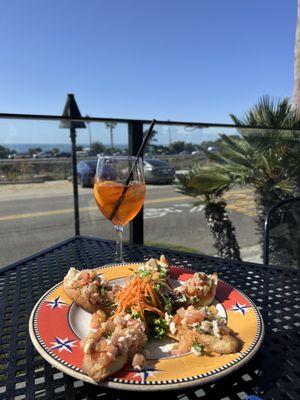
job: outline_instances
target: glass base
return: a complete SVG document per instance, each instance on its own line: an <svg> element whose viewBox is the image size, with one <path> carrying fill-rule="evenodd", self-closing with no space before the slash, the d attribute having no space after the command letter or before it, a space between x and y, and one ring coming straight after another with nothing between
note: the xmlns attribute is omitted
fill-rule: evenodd
<svg viewBox="0 0 300 400"><path fill-rule="evenodd" d="M115 256L114 263L117 264L121 264L125 263L123 256L122 258L116 257Z"/></svg>

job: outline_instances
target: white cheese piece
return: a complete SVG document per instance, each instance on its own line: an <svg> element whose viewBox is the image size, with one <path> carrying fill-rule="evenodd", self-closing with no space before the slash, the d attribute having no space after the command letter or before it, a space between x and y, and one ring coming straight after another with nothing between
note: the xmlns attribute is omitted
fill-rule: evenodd
<svg viewBox="0 0 300 400"><path fill-rule="evenodd" d="M209 332L211 328L211 324L210 321L206 321L206 320L201 323L201 328L202 328L204 332Z"/></svg>
<svg viewBox="0 0 300 400"><path fill-rule="evenodd" d="M175 323L172 321L170 324L170 332L173 334L175 334L177 330Z"/></svg>
<svg viewBox="0 0 300 400"><path fill-rule="evenodd" d="M197 356L201 356L202 354L203 353L199 351L194 347L192 345L191 352Z"/></svg>
<svg viewBox="0 0 300 400"><path fill-rule="evenodd" d="M169 325L170 324L172 320L172 316L166 312L165 315L165 319L167 324Z"/></svg>
<svg viewBox="0 0 300 400"><path fill-rule="evenodd" d="M81 273L81 271L78 271L75 276L74 280L77 280L79 277Z"/></svg>
<svg viewBox="0 0 300 400"><path fill-rule="evenodd" d="M171 343L161 346L159 346L159 348L162 352L167 353L171 353L171 351L172 351L175 344L176 343Z"/></svg>
<svg viewBox="0 0 300 400"><path fill-rule="evenodd" d="M213 335L217 337L218 338L220 338L221 334L220 336L220 332L217 320L216 320L212 321L212 323Z"/></svg>

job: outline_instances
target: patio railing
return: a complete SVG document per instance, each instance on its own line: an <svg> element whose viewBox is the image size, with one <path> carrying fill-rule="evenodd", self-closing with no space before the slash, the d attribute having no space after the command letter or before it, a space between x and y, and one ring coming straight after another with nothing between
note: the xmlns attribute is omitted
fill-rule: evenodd
<svg viewBox="0 0 300 400"><path fill-rule="evenodd" d="M58 124L63 123L69 127L74 150L76 150L76 126L81 123L85 124L100 123L114 123L127 125L128 155L135 155L142 142L144 133L151 121L150 119L143 120L139 119L98 117L84 117L52 115L24 114L4 113L0 113L0 122L5 120L16 121L51 121ZM196 135L202 132L203 129L224 130L231 130L231 132L238 135L239 130L254 132L278 132L271 127L261 126L250 126L221 123L215 123L195 121L182 121L156 120L156 126L173 127L181 127L188 130L195 129ZM143 208L130 224L129 231L129 242L137 244L144 244L144 213ZM76 179L73 179L74 221L74 231L76 235L80 234L80 226L79 209L77 185ZM288 128L280 128L280 132L286 132L287 136L294 135L294 140L298 141L300 137L299 131ZM73 159L72 170L73 177L77 176L76 163L76 159Z"/></svg>

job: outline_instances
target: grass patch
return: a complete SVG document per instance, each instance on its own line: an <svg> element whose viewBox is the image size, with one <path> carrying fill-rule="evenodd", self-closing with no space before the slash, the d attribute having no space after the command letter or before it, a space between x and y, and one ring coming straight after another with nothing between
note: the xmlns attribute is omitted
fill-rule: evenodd
<svg viewBox="0 0 300 400"><path fill-rule="evenodd" d="M163 248L179 251L194 253L201 254L201 250L200 252L199 249L180 245L166 243L158 242L146 241L145 240L144 245L149 246Z"/></svg>

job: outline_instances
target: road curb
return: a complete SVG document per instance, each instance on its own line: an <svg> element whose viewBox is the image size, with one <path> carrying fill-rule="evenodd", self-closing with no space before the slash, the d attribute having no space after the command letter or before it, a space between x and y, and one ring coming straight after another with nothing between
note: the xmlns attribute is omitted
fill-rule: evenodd
<svg viewBox="0 0 300 400"><path fill-rule="evenodd" d="M40 183L44 183L46 179L40 178L32 180L16 181L0 181L0 185L10 185L27 184Z"/></svg>

